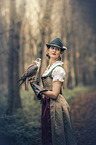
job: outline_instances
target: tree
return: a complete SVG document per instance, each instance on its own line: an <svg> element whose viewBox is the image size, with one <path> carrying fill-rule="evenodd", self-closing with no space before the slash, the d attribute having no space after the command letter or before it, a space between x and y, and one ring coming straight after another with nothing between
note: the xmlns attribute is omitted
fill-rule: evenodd
<svg viewBox="0 0 96 145"><path fill-rule="evenodd" d="M12 113L12 111L18 108L21 108L20 90L20 89L18 85L17 80L19 80L19 57L20 41L20 32L22 23L22 19L20 19L16 21L15 22L15 17L13 16L17 16L16 9L16 2L12 0L10 2L10 30L11 30L9 34L9 50L8 67L8 98L7 109L6 113Z"/></svg>
<svg viewBox="0 0 96 145"><path fill-rule="evenodd" d="M49 42L51 38L50 39L51 35L51 15L52 9L54 2L54 0L51 1L51 2L48 0L46 0L44 12L43 17L41 20L41 29L40 27L41 33L41 47L42 51L41 56L42 60L42 64L41 75L43 73L47 65L46 57L47 49L45 45L45 44Z"/></svg>

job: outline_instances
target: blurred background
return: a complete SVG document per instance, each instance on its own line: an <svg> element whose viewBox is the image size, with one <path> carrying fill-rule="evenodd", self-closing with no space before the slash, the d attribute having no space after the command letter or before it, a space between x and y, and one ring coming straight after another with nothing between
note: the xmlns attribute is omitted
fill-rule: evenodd
<svg viewBox="0 0 96 145"><path fill-rule="evenodd" d="M29 86L29 90L26 92L23 85L21 89L18 85L17 81L24 72L28 65L32 63L39 56L42 60L42 65L40 72L41 76L48 64L46 57L47 50L46 43L50 42L54 38L58 37L62 39L63 43L68 49L64 53L62 57L62 61L64 62L64 68L66 72L66 75L64 83L64 95L69 102L71 101L81 93L88 93L89 90L95 88L96 84L96 47L95 49L96 41L96 0L50 0L52 1L46 0L2 0L0 2L0 108L1 116L0 118L1 134L7 135L13 138L13 143L15 139L16 145L31 145L40 144L41 140L39 134L41 130L40 125L40 104L37 100ZM90 145L95 145L91 143L90 143Z"/></svg>

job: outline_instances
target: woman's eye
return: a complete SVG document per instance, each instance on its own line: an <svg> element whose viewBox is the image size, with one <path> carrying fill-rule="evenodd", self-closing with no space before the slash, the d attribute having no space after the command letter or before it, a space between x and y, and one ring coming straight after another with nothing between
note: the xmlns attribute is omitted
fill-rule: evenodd
<svg viewBox="0 0 96 145"><path fill-rule="evenodd" d="M54 50L58 51L61 49L57 48L51 47L52 50L56 49Z"/></svg>
<svg viewBox="0 0 96 145"><path fill-rule="evenodd" d="M59 51L59 48L57 48L55 49Z"/></svg>

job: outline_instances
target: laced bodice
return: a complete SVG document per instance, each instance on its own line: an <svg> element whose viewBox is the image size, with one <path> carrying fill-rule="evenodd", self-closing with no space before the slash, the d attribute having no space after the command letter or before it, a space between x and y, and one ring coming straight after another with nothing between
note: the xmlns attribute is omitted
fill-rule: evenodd
<svg viewBox="0 0 96 145"><path fill-rule="evenodd" d="M43 77L42 76L42 81L44 88L51 91L52 89L52 80L50 76L49 76L45 78Z"/></svg>
<svg viewBox="0 0 96 145"><path fill-rule="evenodd" d="M56 61L53 65L49 67L49 65L47 68L41 78L42 78L43 87L46 89L51 90L52 90L52 87L53 81L57 81L58 80L62 82L64 81L65 73L65 72L62 66L63 63L60 61Z"/></svg>

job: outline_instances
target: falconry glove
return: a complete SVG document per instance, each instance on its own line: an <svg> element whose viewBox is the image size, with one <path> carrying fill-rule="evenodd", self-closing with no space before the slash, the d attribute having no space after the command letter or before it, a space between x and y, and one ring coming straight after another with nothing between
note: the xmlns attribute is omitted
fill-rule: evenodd
<svg viewBox="0 0 96 145"><path fill-rule="evenodd" d="M49 91L44 88L38 85L38 79L36 77L35 81L31 82L30 83L31 86L35 94L40 101L42 98L42 94L40 93L47 91Z"/></svg>

